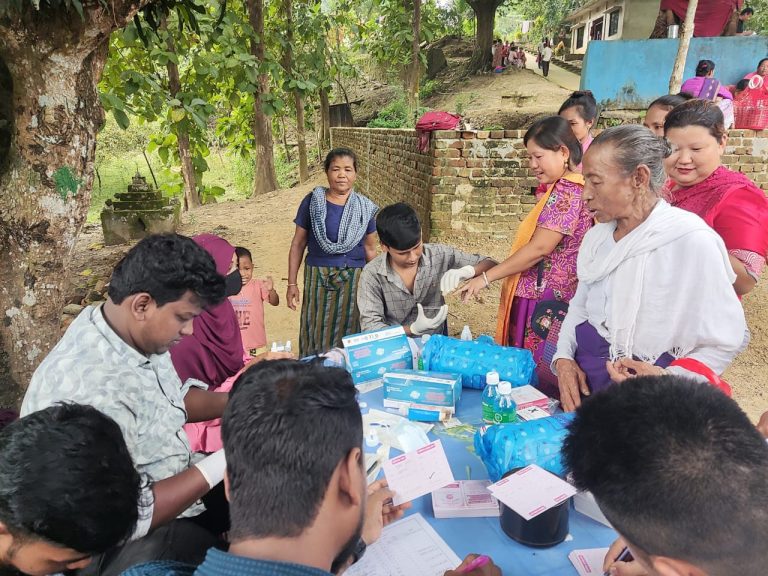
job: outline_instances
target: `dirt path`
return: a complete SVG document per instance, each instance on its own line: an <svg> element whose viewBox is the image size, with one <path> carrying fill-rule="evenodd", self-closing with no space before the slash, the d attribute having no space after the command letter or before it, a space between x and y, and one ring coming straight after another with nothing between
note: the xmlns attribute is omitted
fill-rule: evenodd
<svg viewBox="0 0 768 576"><path fill-rule="evenodd" d="M439 95L427 100L425 104L434 109L450 111L461 111L462 115L477 129L486 129L496 125L509 129L517 129L529 126L538 117L555 113L571 91L543 78L539 72L532 69L519 70L511 68L501 74L489 73L466 77L456 77L451 79L451 94ZM453 73L457 74L457 67L452 66Z"/></svg>
<svg viewBox="0 0 768 576"><path fill-rule="evenodd" d="M234 244L248 247L254 255L255 273L261 276L272 275L281 298L280 307L266 306L265 317L268 339L298 341L298 313L285 307L284 298L287 282L287 255L294 229L293 218L303 196L315 186L326 183L324 174L314 174L309 182L296 188L277 191L256 200L223 203L203 207L185 219L180 232L189 235L204 232L219 234ZM740 355L725 376L734 388L734 397L755 421L762 411L768 410L768 334L768 287L764 281L744 301L752 338L749 348ZM79 300L84 292L100 287L128 246L104 247L100 228L90 225L78 239L70 275L73 282L72 299ZM466 323L475 335L483 333L492 334L495 328L499 295L498 282L491 290L484 293L480 301L465 305L450 297L449 334L457 336ZM453 238L446 242L471 252L483 253L499 260L507 256L510 240L491 241L484 239Z"/></svg>

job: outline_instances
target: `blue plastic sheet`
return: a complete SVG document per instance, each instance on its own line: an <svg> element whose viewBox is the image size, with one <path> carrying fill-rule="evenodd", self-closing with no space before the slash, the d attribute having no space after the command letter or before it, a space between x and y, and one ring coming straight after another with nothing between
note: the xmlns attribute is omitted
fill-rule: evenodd
<svg viewBox="0 0 768 576"><path fill-rule="evenodd" d="M535 365L531 352L527 350L497 345L490 337L483 335L472 341L465 341L441 335L433 335L425 345L421 353L425 370L461 374L463 387L482 390L485 385L486 374L491 371L498 371L501 381L508 381L515 387L531 384L534 376Z"/></svg>
<svg viewBox="0 0 768 576"><path fill-rule="evenodd" d="M535 464L561 477L565 475L560 453L563 442L568 432L567 427L573 419L573 413L561 413L548 418L505 424L494 425L477 431L474 440L476 452L486 466L490 479L494 482L500 480L505 473L515 468L521 468L531 464Z"/></svg>

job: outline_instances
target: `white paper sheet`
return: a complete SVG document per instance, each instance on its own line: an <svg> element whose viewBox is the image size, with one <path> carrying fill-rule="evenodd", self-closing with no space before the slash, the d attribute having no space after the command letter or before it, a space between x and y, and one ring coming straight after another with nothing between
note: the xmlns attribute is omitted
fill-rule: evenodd
<svg viewBox="0 0 768 576"><path fill-rule="evenodd" d="M381 538L369 547L361 560L346 571L344 576L442 576L445 571L453 569L460 564L461 560L420 514L414 514L384 528Z"/></svg>
<svg viewBox="0 0 768 576"><path fill-rule="evenodd" d="M576 489L565 481L535 465L530 465L518 471L489 486L489 489L494 496L525 519L529 520L549 509L559 504L576 493Z"/></svg>
<svg viewBox="0 0 768 576"><path fill-rule="evenodd" d="M396 506L423 496L454 482L454 478L441 442L437 440L414 451L396 457L384 462L383 468L389 489L394 492L393 502Z"/></svg>
<svg viewBox="0 0 768 576"><path fill-rule="evenodd" d="M604 559L609 549L607 548L598 548L594 549L573 550L568 556L580 576L599 576L604 573L602 567Z"/></svg>

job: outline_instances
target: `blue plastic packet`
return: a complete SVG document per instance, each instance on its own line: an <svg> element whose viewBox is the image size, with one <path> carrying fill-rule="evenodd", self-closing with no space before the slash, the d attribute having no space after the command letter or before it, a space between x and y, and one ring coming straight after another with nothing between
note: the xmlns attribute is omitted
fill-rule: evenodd
<svg viewBox="0 0 768 576"><path fill-rule="evenodd" d="M499 372L500 381L509 381L514 388L533 383L535 364L530 350L497 345L489 336L483 335L472 341L465 341L441 335L433 335L423 347L422 356L425 370L461 374L463 388L484 389L486 374L491 371Z"/></svg>
<svg viewBox="0 0 768 576"><path fill-rule="evenodd" d="M495 425L480 429L475 433L474 444L476 452L486 466L490 479L494 482L500 480L505 473L513 469L535 464L548 471L561 477L565 476L560 451L568 431L567 427L573 419L573 413L562 413L550 417L529 421Z"/></svg>

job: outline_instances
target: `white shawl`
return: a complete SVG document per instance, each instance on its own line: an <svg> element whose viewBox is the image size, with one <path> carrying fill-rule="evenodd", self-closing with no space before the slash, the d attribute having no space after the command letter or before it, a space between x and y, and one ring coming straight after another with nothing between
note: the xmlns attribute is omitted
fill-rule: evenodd
<svg viewBox="0 0 768 576"><path fill-rule="evenodd" d="M661 199L645 221L626 236L614 244L607 256L598 260L598 249L611 239L616 227L616 222L595 225L585 236L578 255L578 277L580 283L592 284L611 277L606 314L611 358L634 357L653 364L665 351L677 358L685 357L695 350L712 345L718 347L727 342L727 348L739 349L746 332L743 310L732 286L736 278L722 239L697 215L671 206ZM656 290L655 270L648 269L649 254L662 250L666 259L673 261L674 289ZM669 277L660 284L671 285Z"/></svg>

